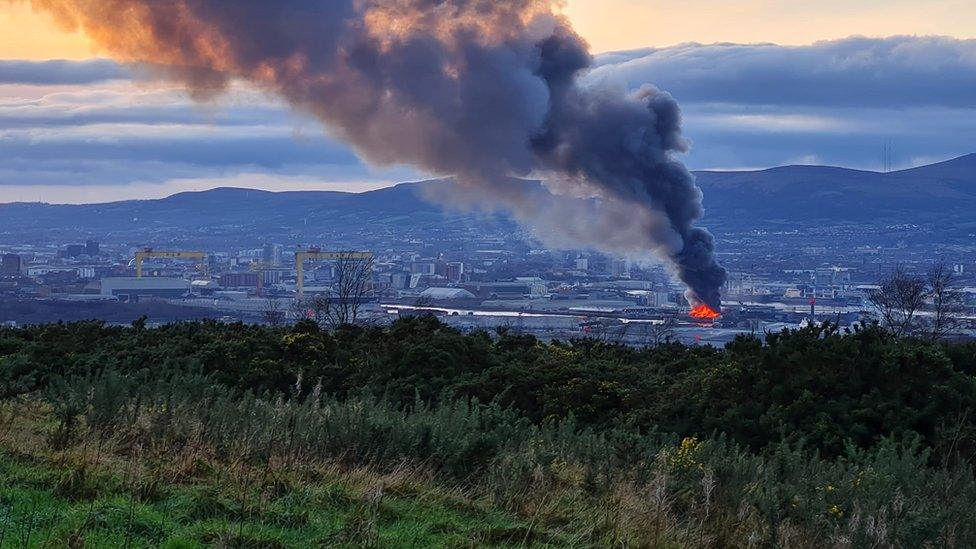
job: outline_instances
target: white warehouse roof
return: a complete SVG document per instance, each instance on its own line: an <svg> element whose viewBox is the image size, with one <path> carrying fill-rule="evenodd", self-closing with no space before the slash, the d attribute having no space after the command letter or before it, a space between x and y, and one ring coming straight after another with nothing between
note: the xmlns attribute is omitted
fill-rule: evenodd
<svg viewBox="0 0 976 549"><path fill-rule="evenodd" d="M423 291L420 295L420 297L425 298L446 300L447 299L473 299L477 297L474 294L466 290L459 288L449 288L431 287Z"/></svg>

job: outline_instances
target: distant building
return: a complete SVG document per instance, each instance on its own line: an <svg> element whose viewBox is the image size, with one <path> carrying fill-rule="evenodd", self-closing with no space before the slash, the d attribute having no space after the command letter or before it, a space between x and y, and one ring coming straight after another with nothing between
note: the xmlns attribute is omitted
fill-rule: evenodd
<svg viewBox="0 0 976 549"><path fill-rule="evenodd" d="M446 267L446 277L449 282L455 283L462 282L465 274L464 263L460 262L449 262Z"/></svg>
<svg viewBox="0 0 976 549"><path fill-rule="evenodd" d="M626 292L627 296L634 300L639 304L654 307L662 307L673 304L670 293L665 291L641 290L631 290Z"/></svg>
<svg viewBox="0 0 976 549"><path fill-rule="evenodd" d="M135 301L142 297L179 298L186 294L191 289L191 283L185 279L156 277L138 278L127 278L106 278L101 280L101 295L108 296L126 297L130 301Z"/></svg>
<svg viewBox="0 0 976 549"><path fill-rule="evenodd" d="M436 274L436 263L431 261L420 261L411 263L411 273L415 274L428 275L432 275Z"/></svg>
<svg viewBox="0 0 976 549"><path fill-rule="evenodd" d="M783 295L784 298L795 299L804 297L804 293L803 289L794 287L786 289Z"/></svg>
<svg viewBox="0 0 976 549"><path fill-rule="evenodd" d="M262 254L262 261L265 265L274 266L281 266L283 263L283 248L281 245L273 244L267 244L263 247Z"/></svg>
<svg viewBox="0 0 976 549"><path fill-rule="evenodd" d="M68 244L62 252L62 256L68 258L76 258L86 253L86 246L81 244Z"/></svg>
<svg viewBox="0 0 976 549"><path fill-rule="evenodd" d="M259 285L259 278L258 273L250 272L248 273L226 273L220 276L220 286L223 288L257 288Z"/></svg>
<svg viewBox="0 0 976 549"><path fill-rule="evenodd" d="M423 291L420 295L421 298L427 298L435 301L442 300L450 300L473 299L477 298L474 294L466 290L459 288L451 288L431 287Z"/></svg>
<svg viewBox="0 0 976 549"><path fill-rule="evenodd" d="M546 283L540 279L534 278L525 278L510 282L486 282L465 284L464 288L476 296L481 298L490 299L518 299L528 297L540 297L545 295L547 291Z"/></svg>
<svg viewBox="0 0 976 549"><path fill-rule="evenodd" d="M829 268L827 269L817 269L815 273L815 282L818 287L849 287L851 284L851 272L845 269L835 268Z"/></svg>
<svg viewBox="0 0 976 549"><path fill-rule="evenodd" d="M611 262L611 275L615 278L621 278L627 276L629 276L630 268L629 262L626 260L622 260L618 259Z"/></svg>
<svg viewBox="0 0 976 549"><path fill-rule="evenodd" d="M517 277L515 280L516 283L527 285L529 295L536 297L543 296L548 293L548 286L545 280L538 277Z"/></svg>
<svg viewBox="0 0 976 549"><path fill-rule="evenodd" d="M0 276L7 277L17 277L21 275L22 271L22 260L20 256L15 254L4 254L0 260Z"/></svg>
<svg viewBox="0 0 976 549"><path fill-rule="evenodd" d="M196 280L191 282L191 288L193 291L202 295L213 295L219 288L218 284L214 281L210 280Z"/></svg>
<svg viewBox="0 0 976 549"><path fill-rule="evenodd" d="M411 273L401 272L395 272L390 275L390 282L391 286L395 289L406 289L410 287L411 277Z"/></svg>
<svg viewBox="0 0 976 549"><path fill-rule="evenodd" d="M90 257L94 257L100 255L100 246L98 242L93 240L87 240L85 245L86 249L86 254Z"/></svg>
<svg viewBox="0 0 976 549"><path fill-rule="evenodd" d="M267 286L271 286L281 284L283 277L283 272L280 270L266 270L261 272L261 276L263 285Z"/></svg>

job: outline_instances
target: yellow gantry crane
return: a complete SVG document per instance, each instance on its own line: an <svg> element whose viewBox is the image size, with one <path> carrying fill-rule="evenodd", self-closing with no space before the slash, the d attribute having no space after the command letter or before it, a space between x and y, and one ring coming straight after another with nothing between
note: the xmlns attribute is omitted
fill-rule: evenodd
<svg viewBox="0 0 976 549"><path fill-rule="evenodd" d="M374 259L374 254L370 252L327 252L316 249L312 249L304 252L296 252L295 256L296 260L297 288L298 298L304 298L304 265L306 261L363 261L370 262Z"/></svg>
<svg viewBox="0 0 976 549"><path fill-rule="evenodd" d="M203 273L207 272L206 260L207 256L206 252L186 251L157 251L150 249L146 249L135 253L135 260L136 278L143 278L143 263L145 259L152 258L189 259L197 259Z"/></svg>

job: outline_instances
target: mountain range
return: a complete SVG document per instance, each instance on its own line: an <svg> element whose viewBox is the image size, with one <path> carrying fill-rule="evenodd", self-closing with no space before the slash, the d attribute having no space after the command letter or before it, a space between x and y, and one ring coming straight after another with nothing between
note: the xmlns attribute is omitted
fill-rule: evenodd
<svg viewBox="0 0 976 549"><path fill-rule="evenodd" d="M944 162L886 173L822 166L788 166L756 171L703 171L694 173L705 197L706 216L702 223L739 227L760 227L767 223L909 223L960 226L976 225L976 153ZM118 232L134 226L192 230L223 227L252 230L353 227L371 223L438 223L469 214L446 211L423 197L437 191L437 186L453 184L447 179L402 184L363 193L324 191L272 192L233 188L181 193L162 199L79 205L55 205L43 203L0 204L0 234L56 230L98 234Z"/></svg>

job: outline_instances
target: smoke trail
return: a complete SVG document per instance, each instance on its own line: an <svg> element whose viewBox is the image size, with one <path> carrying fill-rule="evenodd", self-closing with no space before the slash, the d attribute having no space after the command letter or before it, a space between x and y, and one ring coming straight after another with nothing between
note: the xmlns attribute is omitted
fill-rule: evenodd
<svg viewBox="0 0 976 549"><path fill-rule="evenodd" d="M579 76L592 62L585 43L555 11L551 0L148 0L31 0L34 7L50 11L66 27L83 30L95 43L119 60L163 67L167 77L181 81L200 99L220 93L234 79L243 79L285 98L295 107L314 114L339 138L348 142L369 162L382 165L410 163L434 174L455 175L468 199L503 205L547 240L629 255L653 253L670 264L690 290L690 299L718 310L725 271L715 262L712 235L694 225L702 216L701 194L688 170L673 157L684 150L678 105L669 95L649 86L632 95L616 89L581 86ZM552 195L544 201L511 181L511 177L544 176Z"/></svg>

